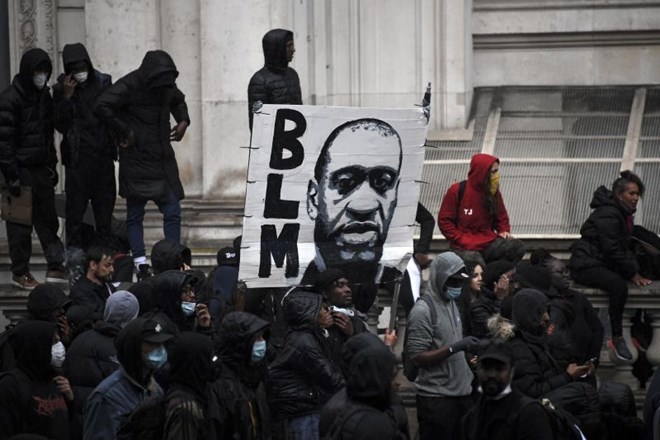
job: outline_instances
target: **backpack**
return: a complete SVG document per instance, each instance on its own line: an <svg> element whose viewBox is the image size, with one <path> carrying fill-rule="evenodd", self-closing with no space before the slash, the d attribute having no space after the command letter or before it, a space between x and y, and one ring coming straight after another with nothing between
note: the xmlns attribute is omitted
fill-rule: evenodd
<svg viewBox="0 0 660 440"><path fill-rule="evenodd" d="M164 395L158 397L147 399L139 405L128 415L122 416L116 438L118 440L161 440L163 437L166 418L167 401Z"/></svg>
<svg viewBox="0 0 660 440"><path fill-rule="evenodd" d="M322 440L350 440L348 436L343 435L345 429L343 428L347 427L346 431L354 432L354 426L360 423L362 417L353 417L359 413L366 412L373 409L363 407L349 404L348 408L339 416L335 417L329 429L327 434L322 437Z"/></svg>
<svg viewBox="0 0 660 440"><path fill-rule="evenodd" d="M419 372L419 367L414 364L408 353L408 347L407 343L408 341L409 319L406 323L406 332L404 338L404 346L402 352L402 362L404 375L409 381L414 382ZM438 320L437 313L435 308L429 295L425 294L418 299L426 302L429 308L431 317L431 324L434 328Z"/></svg>
<svg viewBox="0 0 660 440"><path fill-rule="evenodd" d="M573 415L559 407L555 407L549 399L543 398L538 400L527 398L527 403L523 404L521 408L529 404L540 404L549 418L553 433L554 440L586 440L580 428L577 420ZM510 415L509 423L515 426L515 420L520 412Z"/></svg>

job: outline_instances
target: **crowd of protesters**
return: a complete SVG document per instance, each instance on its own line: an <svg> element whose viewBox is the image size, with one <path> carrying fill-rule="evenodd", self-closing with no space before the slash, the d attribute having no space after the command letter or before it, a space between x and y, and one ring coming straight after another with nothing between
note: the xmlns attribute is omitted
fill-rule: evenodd
<svg viewBox="0 0 660 440"><path fill-rule="evenodd" d="M96 71L84 46L80 43L63 46L63 71L50 93L47 85L53 63L42 49L27 50L12 85L0 93L0 170L11 196L19 197L30 187L33 202L32 225L7 221L13 284L29 291L28 318L0 334L0 439L33 433L33 438L76 439L404 439L410 438L408 419L398 389L401 376L393 350L400 338L390 329L380 338L370 331L365 313L374 305L373 286L352 286L346 271L331 267L316 273L312 284L289 289L248 289L238 281L241 241L218 251L217 266L208 275L194 268L190 249L180 243L183 190L171 141L181 141L190 123L184 95L176 86L177 68L166 51L148 51L139 68L113 83L109 75ZM651 429L636 418L631 390L622 384L599 384L596 377L605 330L589 300L571 286L569 275L582 284L600 288L608 293L611 335L608 346L621 361L633 360L622 334L622 314L630 282L643 287L659 276L657 262L648 255L648 246L660 249L658 236L634 223L634 213L645 188L640 178L627 170L610 187L598 187L568 266L543 249L535 249L527 260L524 242L513 238L500 184L500 159L486 154L473 155L467 180L451 185L441 202L437 222L451 249L431 259L428 251L435 219L420 203L416 217L423 230L412 257L420 269L429 268L429 280L419 302L410 287L413 278L405 274L399 302L408 314L403 350L415 373L407 376L414 384L420 439L558 439L560 426L589 439L645 438ZM249 118L263 103L302 104L298 75L288 65L295 52L292 32L276 28L263 37L265 64L249 81ZM66 172L66 249L58 237L54 190L57 180L54 129L62 133L61 156ZM142 223L147 201L155 202L163 216L163 239L154 245L148 260ZM46 283L37 282L29 271L32 228L39 237L47 263ZM113 226L115 192L114 161L119 158L119 194L127 203L126 234L122 239ZM94 224L91 234L84 219L88 204L92 205ZM69 295L58 285L72 278ZM649 396L651 417L655 408L655 396Z"/></svg>

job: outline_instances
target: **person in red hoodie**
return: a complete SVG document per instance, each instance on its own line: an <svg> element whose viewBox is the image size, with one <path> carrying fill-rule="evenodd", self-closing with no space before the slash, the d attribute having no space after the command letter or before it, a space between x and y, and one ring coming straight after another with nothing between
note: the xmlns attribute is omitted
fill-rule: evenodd
<svg viewBox="0 0 660 440"><path fill-rule="evenodd" d="M499 186L500 175L499 170L500 164L498 158L487 154L475 154L471 160L467 181L454 183L448 190L442 201L438 217L438 224L442 233L449 242L451 249L465 260L477 262L483 266L487 262L504 259L516 263L524 256L525 248L522 242L513 238L510 232L509 219Z"/></svg>

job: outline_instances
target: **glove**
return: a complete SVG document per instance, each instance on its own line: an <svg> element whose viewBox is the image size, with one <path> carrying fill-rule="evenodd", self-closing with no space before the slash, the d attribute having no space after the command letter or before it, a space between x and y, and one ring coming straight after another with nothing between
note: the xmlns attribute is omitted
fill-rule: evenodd
<svg viewBox="0 0 660 440"><path fill-rule="evenodd" d="M49 175L50 180L53 187L56 186L59 181L59 177L57 171L53 168L48 167Z"/></svg>
<svg viewBox="0 0 660 440"><path fill-rule="evenodd" d="M471 347L477 346L479 343L479 339L473 336L469 336L458 341L451 345L449 349L450 353L455 353L468 350Z"/></svg>

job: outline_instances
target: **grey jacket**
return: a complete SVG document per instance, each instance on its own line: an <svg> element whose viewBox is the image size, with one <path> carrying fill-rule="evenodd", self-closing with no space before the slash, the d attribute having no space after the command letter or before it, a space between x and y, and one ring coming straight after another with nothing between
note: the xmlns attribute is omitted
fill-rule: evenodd
<svg viewBox="0 0 660 440"><path fill-rule="evenodd" d="M462 339L462 325L458 308L454 300L449 301L440 298L439 293L448 277L459 270L464 265L461 259L452 253L448 252L440 255L434 260L431 269L430 289L425 295L430 295L437 314L437 324L432 327L430 310L426 301L417 301L410 312L407 339L407 349L412 358L418 354L444 346L452 344ZM418 395L430 397L441 396L468 396L471 392L471 383L473 376L463 353L456 353L435 366L420 367L415 384Z"/></svg>

